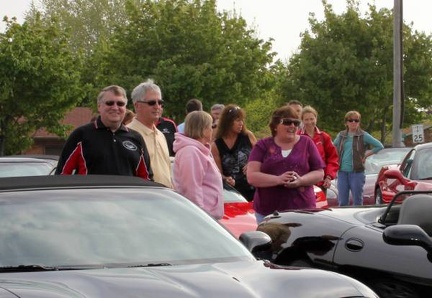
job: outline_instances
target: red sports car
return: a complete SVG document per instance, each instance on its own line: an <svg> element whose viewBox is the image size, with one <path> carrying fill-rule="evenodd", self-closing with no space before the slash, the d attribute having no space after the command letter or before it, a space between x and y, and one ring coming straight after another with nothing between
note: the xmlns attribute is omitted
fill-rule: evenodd
<svg viewBox="0 0 432 298"><path fill-rule="evenodd" d="M397 192L408 190L432 190L432 143L427 143L418 145L411 149L407 154L400 165L396 165L384 166L379 173L375 186L375 194L376 202L380 204L385 204L390 202Z"/></svg>
<svg viewBox="0 0 432 298"><path fill-rule="evenodd" d="M238 238L242 232L252 231L256 230L257 225L252 202L248 202L239 192L232 187L225 183L224 184L224 189L223 193L224 199L224 217L220 221L228 230Z"/></svg>

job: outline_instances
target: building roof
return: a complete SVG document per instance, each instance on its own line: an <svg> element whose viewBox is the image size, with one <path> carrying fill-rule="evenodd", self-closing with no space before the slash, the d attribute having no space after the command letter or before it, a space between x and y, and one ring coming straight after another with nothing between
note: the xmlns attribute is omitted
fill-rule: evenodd
<svg viewBox="0 0 432 298"><path fill-rule="evenodd" d="M402 133L406 136L411 136L413 134L412 131L412 126L409 126L409 127L402 129ZM431 124L425 123L419 123L423 125L423 130L427 130L431 128L432 126Z"/></svg>

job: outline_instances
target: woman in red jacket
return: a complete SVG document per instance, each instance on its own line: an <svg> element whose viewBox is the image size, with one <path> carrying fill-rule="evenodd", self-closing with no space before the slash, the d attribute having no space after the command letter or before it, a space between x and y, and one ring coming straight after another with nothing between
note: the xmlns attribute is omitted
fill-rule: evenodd
<svg viewBox="0 0 432 298"><path fill-rule="evenodd" d="M324 193L326 193L326 189L330 187L332 181L336 176L337 172L339 168L339 160L337 150L335 146L333 145L331 137L325 132L321 130L316 126L317 120L317 111L313 107L309 106L304 106L301 113L301 119L304 126L299 130L299 134L304 135L311 137L317 147L320 154L326 166L324 170L324 180L316 185L323 189Z"/></svg>

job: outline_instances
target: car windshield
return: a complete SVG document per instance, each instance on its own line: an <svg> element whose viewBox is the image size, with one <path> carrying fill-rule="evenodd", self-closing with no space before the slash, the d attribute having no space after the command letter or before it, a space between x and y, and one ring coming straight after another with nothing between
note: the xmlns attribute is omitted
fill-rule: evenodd
<svg viewBox="0 0 432 298"><path fill-rule="evenodd" d="M420 150L416 150L416 151L413 164L412 163L411 179L416 180L432 180L432 152L431 148L425 148Z"/></svg>
<svg viewBox="0 0 432 298"><path fill-rule="evenodd" d="M368 157L365 162L365 175L372 174L378 174L382 167L388 165L397 164L401 163L403 159L410 150L412 148L405 147L401 148L387 148L383 149L376 154L374 154Z"/></svg>
<svg viewBox="0 0 432 298"><path fill-rule="evenodd" d="M51 170L52 170L53 166L47 163L39 162L28 162L30 163L22 162L0 162L0 177L10 177L29 176L33 176L46 175L50 174Z"/></svg>
<svg viewBox="0 0 432 298"><path fill-rule="evenodd" d="M226 230L191 202L168 189L127 188L92 188L83 190L76 189L39 190L0 193L0 267L26 265L57 266L101 266L105 267L116 266L145 266L151 264L194 264L212 262L223 262L243 259L252 260L252 255Z"/></svg>

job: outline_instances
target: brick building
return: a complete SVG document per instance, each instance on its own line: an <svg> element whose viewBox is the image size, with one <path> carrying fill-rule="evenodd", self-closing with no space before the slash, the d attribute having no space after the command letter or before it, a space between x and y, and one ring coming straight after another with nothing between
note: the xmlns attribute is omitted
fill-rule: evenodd
<svg viewBox="0 0 432 298"><path fill-rule="evenodd" d="M60 155L62 149L65 142L65 140L54 134L49 133L44 129L38 129L33 136L34 143L31 148L24 153L25 154ZM77 127L89 122L93 115L93 111L89 108L81 107L77 107L67 113L64 118L62 122L64 124L70 125L73 127L71 131Z"/></svg>

